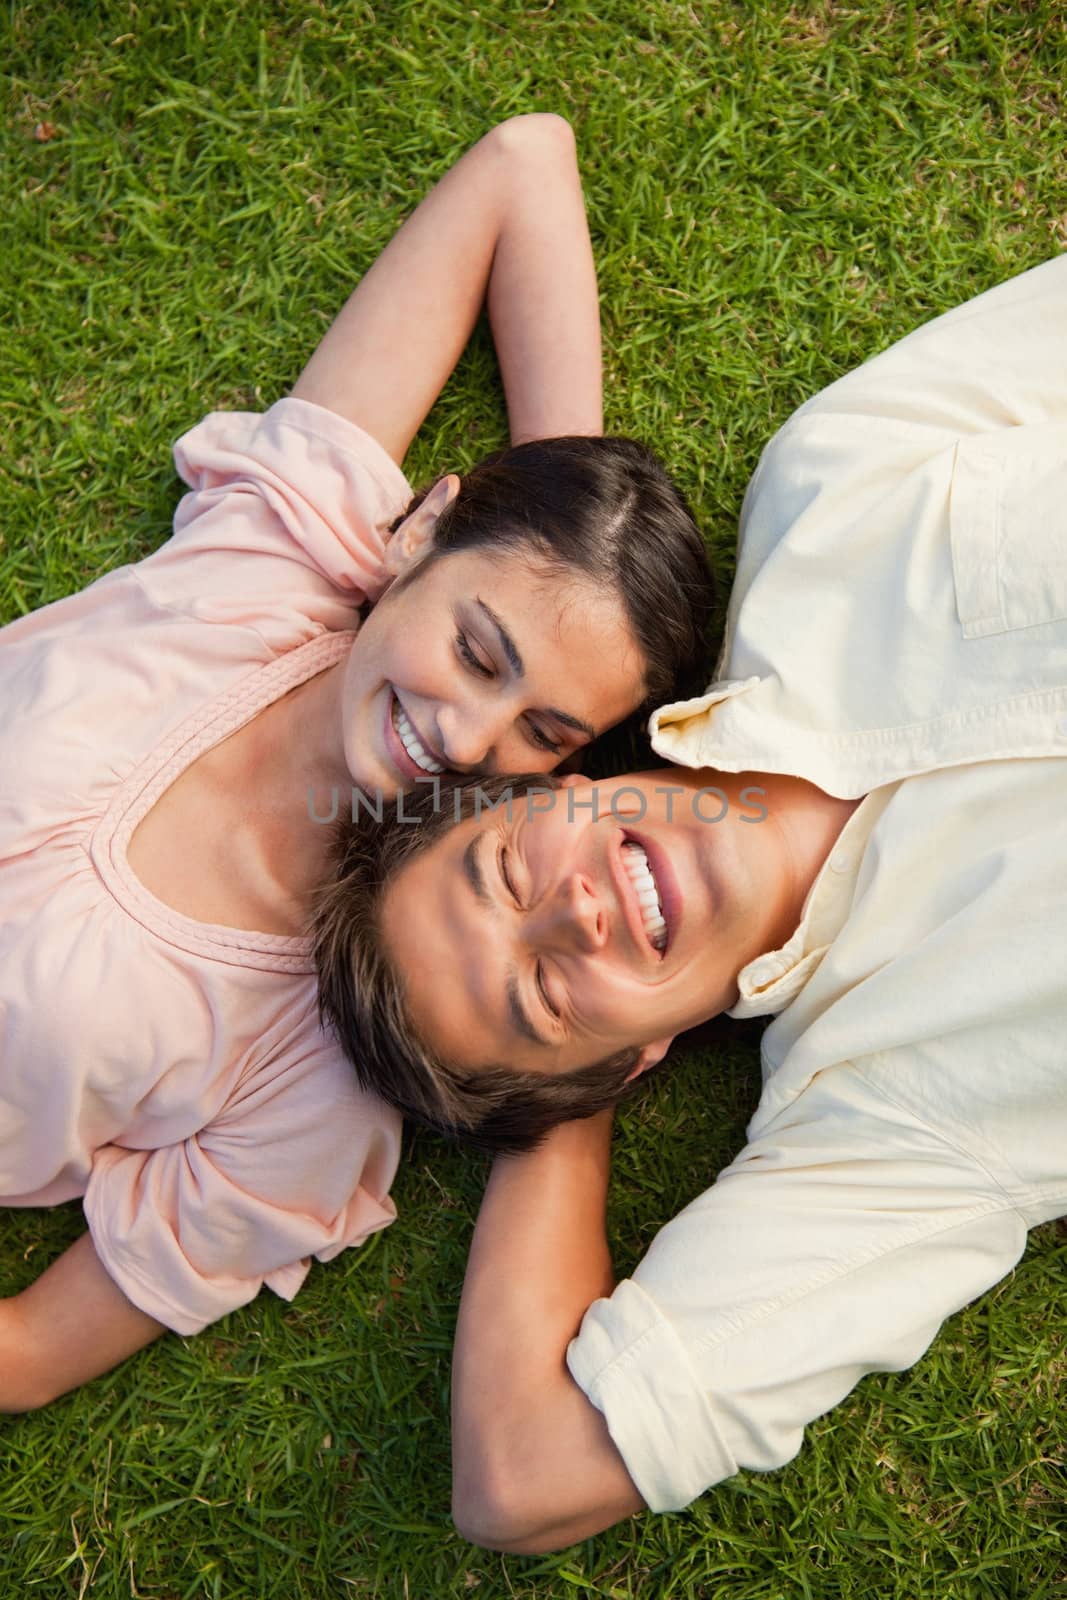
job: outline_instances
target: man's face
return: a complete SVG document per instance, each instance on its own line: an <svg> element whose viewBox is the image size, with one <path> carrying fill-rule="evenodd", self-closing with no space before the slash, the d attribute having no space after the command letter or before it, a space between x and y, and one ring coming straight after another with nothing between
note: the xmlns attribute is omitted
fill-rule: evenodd
<svg viewBox="0 0 1067 1600"><path fill-rule="evenodd" d="M553 795L514 796L509 820L503 808L460 822L402 869L385 893L382 936L404 982L411 1021L429 1047L452 1066L474 1068L492 1063L551 1074L573 1071L629 1046L644 1046L640 1068L658 1061L674 1034L714 1015L735 1002L740 968L764 950L780 922L781 845L777 829L763 821L762 793L742 777L668 769L599 783L571 780ZM727 799L725 804L706 788L714 782Z"/></svg>

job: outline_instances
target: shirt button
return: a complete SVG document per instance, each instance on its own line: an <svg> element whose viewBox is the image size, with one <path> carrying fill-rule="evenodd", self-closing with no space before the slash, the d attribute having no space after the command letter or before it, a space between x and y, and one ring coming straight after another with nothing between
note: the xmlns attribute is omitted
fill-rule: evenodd
<svg viewBox="0 0 1067 1600"><path fill-rule="evenodd" d="M832 872L839 873L843 873L847 871L851 864L851 856L848 851L842 850L835 853L831 858L830 864Z"/></svg>

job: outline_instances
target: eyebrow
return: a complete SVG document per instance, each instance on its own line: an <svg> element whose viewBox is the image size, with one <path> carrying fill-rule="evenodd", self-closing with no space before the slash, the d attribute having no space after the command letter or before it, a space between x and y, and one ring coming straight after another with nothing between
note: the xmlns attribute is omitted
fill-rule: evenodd
<svg viewBox="0 0 1067 1600"><path fill-rule="evenodd" d="M530 1042L546 1048L551 1042L536 1031L522 1002L516 969L512 964L507 971L506 990L509 1017L514 1030ZM484 871L478 853L479 842L488 834L475 834L463 851L462 868L472 890L480 904L495 910L486 882Z"/></svg>
<svg viewBox="0 0 1067 1600"><path fill-rule="evenodd" d="M476 596L477 606L496 629L500 644L514 673L519 677L523 677L525 673L524 663L513 638L502 620L484 600Z"/></svg>
<svg viewBox="0 0 1067 1600"><path fill-rule="evenodd" d="M503 621L483 599L476 597L477 606L496 630L499 642L511 668L517 677L525 677L525 667L520 653L512 636ZM549 707L544 712L566 727L584 734L591 740L597 737L596 730L588 723L558 708Z"/></svg>

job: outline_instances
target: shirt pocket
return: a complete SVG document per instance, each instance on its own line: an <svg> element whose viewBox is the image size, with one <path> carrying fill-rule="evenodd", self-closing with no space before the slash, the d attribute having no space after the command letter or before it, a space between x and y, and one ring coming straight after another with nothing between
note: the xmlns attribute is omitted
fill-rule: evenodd
<svg viewBox="0 0 1067 1600"><path fill-rule="evenodd" d="M977 638L1067 619L1067 423L1005 429L1000 433L961 440L956 447L950 498L951 555L958 614L964 638Z"/></svg>

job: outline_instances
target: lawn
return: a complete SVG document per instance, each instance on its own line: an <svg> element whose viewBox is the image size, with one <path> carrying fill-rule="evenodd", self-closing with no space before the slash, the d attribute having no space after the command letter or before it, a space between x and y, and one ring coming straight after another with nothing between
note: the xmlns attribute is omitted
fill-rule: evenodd
<svg viewBox="0 0 1067 1600"><path fill-rule="evenodd" d="M851 5L620 0L466 6L447 0L271 0L102 3L13 0L0 21L5 113L0 130L0 299L5 333L0 440L0 621L64 595L164 540L178 492L168 446L208 409L265 406L286 390L346 293L426 187L494 121L523 110L562 111L576 125L601 276L609 427L655 444L691 495L727 582L741 497L763 444L799 401L919 323L1067 245L1067 174L1063 146L1067 12L1053 0ZM172 1337L45 1413L0 1421L0 1600L9 1596L245 1600L331 1597L766 1600L1050 1600L1067 1595L1064 1501L1067 1238L1055 1225L1038 1231L1014 1275L953 1320L910 1373L872 1377L810 1431L799 1460L776 1475L741 1474L674 1517L645 1515L557 1556L509 1559L470 1548L450 1527L447 1405L453 1316L485 1166L420 1136L411 1140L395 1191L401 1219L365 1249L318 1268L292 1307L268 1295L191 1341ZM611 1219L619 1272L629 1270L653 1234L738 1148L757 1093L759 1026L738 1024L658 1077L620 1121ZM467 465L504 440L503 405L483 331L410 452L409 477ZM82 1229L76 1205L48 1213L5 1212L0 1226L0 1291L17 1291Z"/></svg>

